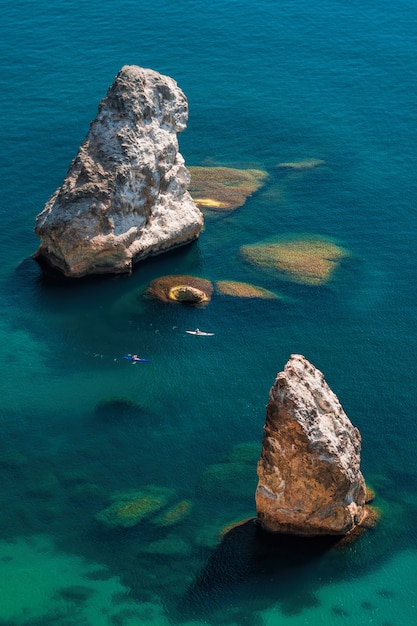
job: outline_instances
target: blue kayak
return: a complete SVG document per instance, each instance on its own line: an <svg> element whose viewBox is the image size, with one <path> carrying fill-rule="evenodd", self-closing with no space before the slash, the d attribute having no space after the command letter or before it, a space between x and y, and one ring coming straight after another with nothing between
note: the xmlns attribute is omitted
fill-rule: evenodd
<svg viewBox="0 0 417 626"><path fill-rule="evenodd" d="M132 362L133 364L137 363L146 362L150 362L150 360L139 357L135 357L132 355L128 354L123 357L125 359Z"/></svg>

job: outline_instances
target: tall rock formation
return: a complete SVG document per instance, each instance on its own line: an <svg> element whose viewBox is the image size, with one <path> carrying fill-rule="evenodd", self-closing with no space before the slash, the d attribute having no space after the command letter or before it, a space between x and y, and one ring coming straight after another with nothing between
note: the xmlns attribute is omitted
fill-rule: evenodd
<svg viewBox="0 0 417 626"><path fill-rule="evenodd" d="M300 535L345 535L363 521L366 515L365 502L365 482L360 470L360 457L361 437L359 432L351 423L336 396L327 384L322 373L300 355L292 355L283 371L279 373L270 391L261 456L258 466L259 481L256 492L257 519L266 530Z"/></svg>
<svg viewBox="0 0 417 626"><path fill-rule="evenodd" d="M37 217L35 232L42 240L35 256L71 278L91 274L130 272L135 261L187 243L198 237L203 224L203 217L187 190L190 177L178 148L177 134L185 129L188 117L187 99L174 80L149 69L144 69L137 66L123 66L99 106L98 113L62 184L48 200L43 210Z"/></svg>

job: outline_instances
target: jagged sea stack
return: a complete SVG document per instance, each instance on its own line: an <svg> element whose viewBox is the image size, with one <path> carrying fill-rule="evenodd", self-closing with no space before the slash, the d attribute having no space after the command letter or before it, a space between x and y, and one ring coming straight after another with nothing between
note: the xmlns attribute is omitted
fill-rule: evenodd
<svg viewBox="0 0 417 626"><path fill-rule="evenodd" d="M178 148L177 134L185 129L188 117L188 104L185 96L173 79L151 70L133 66L123 66L99 106L98 113L77 155L71 164L62 186L54 192L37 218L35 232L41 241L36 257L69 277L80 277L89 274L119 273L130 272L135 261L187 243L198 237L203 224L203 217L187 190L190 177Z"/></svg>
<svg viewBox="0 0 417 626"><path fill-rule="evenodd" d="M259 481L256 492L257 519L263 528L269 531L309 536L329 534L334 535L345 535L364 520L366 514L365 503L366 487L360 468L361 435L351 423L336 396L327 384L322 373L300 355L292 355L283 371L279 373L270 391L261 456L258 466Z"/></svg>

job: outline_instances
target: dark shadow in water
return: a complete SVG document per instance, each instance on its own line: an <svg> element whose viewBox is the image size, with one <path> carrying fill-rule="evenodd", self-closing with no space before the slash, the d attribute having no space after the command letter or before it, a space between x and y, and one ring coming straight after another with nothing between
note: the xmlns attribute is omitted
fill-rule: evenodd
<svg viewBox="0 0 417 626"><path fill-rule="evenodd" d="M143 280L143 276L149 277L149 281L154 277L168 273L198 273L200 265L200 257L198 240L197 240L155 256L148 257L135 263L131 273L115 274L98 274L75 278L66 277L43 260L30 257L23 259L8 278L8 294L13 298L31 298L30 306L37 307L47 310L53 306L56 298L66 298L70 304L73 300L74 295L88 297L92 291L94 296L100 296L103 292L107 294L109 285L114 284L115 281L129 284L133 287L137 279Z"/></svg>
<svg viewBox="0 0 417 626"><path fill-rule="evenodd" d="M182 245L169 249L164 252L134 261L132 271L120 274L111 272L103 274L99 273L85 276L72 278L64 275L49 264L45 259L32 257L25 259L19 267L25 267L29 262L37 264L41 271L41 279L46 284L58 283L63 283L68 285L73 284L92 283L100 281L107 281L119 277L129 277L138 270L142 270L150 266L160 264L165 265L165 261L169 258L171 262L180 262L185 257L191 257L192 263L199 263L198 239Z"/></svg>
<svg viewBox="0 0 417 626"><path fill-rule="evenodd" d="M271 601L271 590L276 601L288 601L289 590L293 593L296 581L300 592L297 598L298 602L304 598L307 605L311 606L315 601L313 594L306 591L302 582L307 570L306 566L317 561L340 541L340 537L328 536L309 538L267 533L252 519L228 532L203 569L189 588L179 604L178 608L180 616L210 615L214 612L221 611L228 605L238 605L243 597L247 599L255 594L249 587L255 582L258 597L266 594ZM241 599L236 601L238 595Z"/></svg>

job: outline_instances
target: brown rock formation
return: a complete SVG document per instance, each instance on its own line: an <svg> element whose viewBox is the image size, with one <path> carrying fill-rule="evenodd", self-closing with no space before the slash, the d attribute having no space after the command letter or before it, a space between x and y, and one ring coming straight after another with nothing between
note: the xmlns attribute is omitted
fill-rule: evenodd
<svg viewBox="0 0 417 626"><path fill-rule="evenodd" d="M178 149L177 134L185 129L188 116L188 107L186 98L173 79L153 71L135 66L123 66L99 107L98 113L76 157L71 164L63 184L50 198L37 218L35 232L42 242L35 256L69 277L78 277L90 274L121 273L130 271L135 261L187 243L198 237L203 224L203 217L187 190L191 178Z"/></svg>
<svg viewBox="0 0 417 626"><path fill-rule="evenodd" d="M301 535L346 534L363 521L366 514L365 504L366 496L365 482L360 470L360 457L361 437L359 431L352 425L336 396L325 382L323 374L301 355L292 355L284 370L279 373L270 391L261 457L258 466L258 484L256 492L257 521L267 530Z"/></svg>
<svg viewBox="0 0 417 626"><path fill-rule="evenodd" d="M182 275L168 275L153 280L146 291L146 296L158 299L164 302L172 302L183 303L197 306L208 304L211 298L213 290L213 286L211 282L205 279L197 277Z"/></svg>

